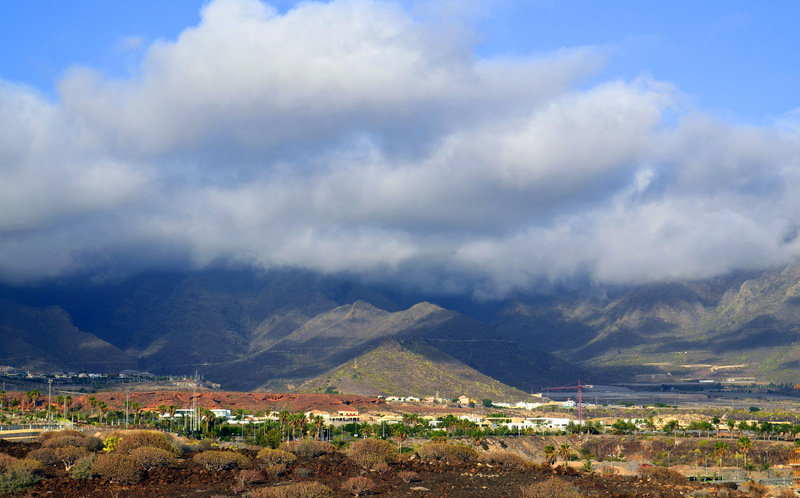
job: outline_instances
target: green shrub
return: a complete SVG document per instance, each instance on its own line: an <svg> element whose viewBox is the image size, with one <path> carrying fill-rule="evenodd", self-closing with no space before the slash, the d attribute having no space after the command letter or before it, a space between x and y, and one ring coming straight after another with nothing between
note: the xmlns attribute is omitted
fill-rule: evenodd
<svg viewBox="0 0 800 498"><path fill-rule="evenodd" d="M435 460L446 461L452 463L463 463L477 460L480 456L475 449L461 444L454 444L443 442L432 442L423 445L416 449L416 454L423 460Z"/></svg>
<svg viewBox="0 0 800 498"><path fill-rule="evenodd" d="M97 455L95 454L90 454L78 460L73 466L69 472L69 477L73 479L87 480L92 478L95 474L92 468Z"/></svg>
<svg viewBox="0 0 800 498"><path fill-rule="evenodd" d="M347 453L350 459L360 466L367 469L372 468L375 464L392 462L396 460L397 454L394 445L387 441L375 439L364 439L353 442L350 446Z"/></svg>
<svg viewBox="0 0 800 498"><path fill-rule="evenodd" d="M28 471L34 473L40 471L43 467L42 463L38 461L31 458L24 458L20 459L11 466L10 470L15 470Z"/></svg>
<svg viewBox="0 0 800 498"><path fill-rule="evenodd" d="M174 465L176 460L175 456L172 452L159 448L149 447L145 446L145 447L136 448L130 452L130 456L142 466L145 470L149 470L160 467L170 467Z"/></svg>
<svg viewBox="0 0 800 498"><path fill-rule="evenodd" d="M259 451L256 458L265 465L279 464L283 464L285 465L290 464L297 460L297 456L292 453L278 449L265 448Z"/></svg>
<svg viewBox="0 0 800 498"><path fill-rule="evenodd" d="M581 494L577 488L571 484L561 479L551 477L548 480L521 487L521 496L524 498L581 498Z"/></svg>
<svg viewBox="0 0 800 498"><path fill-rule="evenodd" d="M286 485L274 486L252 490L251 495L252 498L330 498L334 496L333 490L321 483L314 481L305 481L292 483Z"/></svg>
<svg viewBox="0 0 800 498"><path fill-rule="evenodd" d="M35 484L42 479L29 471L16 469L10 469L0 473L0 494L7 494L19 492Z"/></svg>
<svg viewBox="0 0 800 498"><path fill-rule="evenodd" d="M208 450L194 455L193 460L196 464L202 466L208 470L219 471L245 467L250 464L250 460L243 455L232 451Z"/></svg>
<svg viewBox="0 0 800 498"><path fill-rule="evenodd" d="M131 484L139 482L142 477L142 472L141 467L138 462L129 456L119 453L113 452L99 455L95 460L92 468L92 472L112 482L124 484Z"/></svg>

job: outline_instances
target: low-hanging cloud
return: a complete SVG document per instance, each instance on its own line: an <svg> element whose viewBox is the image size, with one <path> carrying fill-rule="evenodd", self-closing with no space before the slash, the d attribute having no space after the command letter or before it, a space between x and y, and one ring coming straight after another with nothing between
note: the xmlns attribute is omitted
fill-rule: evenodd
<svg viewBox="0 0 800 498"><path fill-rule="evenodd" d="M31 89L8 82L0 83L0 273L5 279L26 280L83 270L103 262L121 272L156 264L206 265L222 260L263 267L290 266L400 280L430 290L497 296L545 279L558 280L582 272L601 282L630 282L711 276L737 268L782 264L795 259L800 249L796 234L800 219L800 133L790 114L775 126L753 127L731 124L687 106L675 85L646 78L586 85L584 80L603 66L604 52L581 46L538 57L477 58L464 30L437 30L434 22L420 21L394 3L363 0L301 3L284 14L257 0L216 0L204 7L199 25L187 28L176 40L153 43L132 77L116 80L89 68L73 68L61 78L57 102L49 102Z"/></svg>

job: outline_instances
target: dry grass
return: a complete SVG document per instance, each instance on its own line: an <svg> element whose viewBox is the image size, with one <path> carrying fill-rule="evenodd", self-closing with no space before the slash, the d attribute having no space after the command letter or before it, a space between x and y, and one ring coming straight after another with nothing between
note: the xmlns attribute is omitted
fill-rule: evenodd
<svg viewBox="0 0 800 498"><path fill-rule="evenodd" d="M347 453L349 458L363 468L370 469L377 464L387 464L396 460L397 456L397 452L393 444L386 441L375 439L364 439L353 442L350 446Z"/></svg>
<svg viewBox="0 0 800 498"><path fill-rule="evenodd" d="M252 498L330 498L334 496L333 490L321 483L314 481L305 481L303 482L298 482L285 485L255 489L250 492Z"/></svg>
<svg viewBox="0 0 800 498"><path fill-rule="evenodd" d="M521 496L524 498L581 498L582 496L578 489L573 485L559 478L551 477L548 480L521 487Z"/></svg>

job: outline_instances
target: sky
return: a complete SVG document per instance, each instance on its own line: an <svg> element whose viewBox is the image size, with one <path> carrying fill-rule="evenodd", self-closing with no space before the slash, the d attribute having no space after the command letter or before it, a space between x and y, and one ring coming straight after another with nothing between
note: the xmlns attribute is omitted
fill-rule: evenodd
<svg viewBox="0 0 800 498"><path fill-rule="evenodd" d="M690 1L663 2L538 0L261 2L257 0L93 1L77 2L11 0L0 4L0 280L24 283L83 271L111 277L154 267L200 268L221 264L343 272L438 292L466 293L489 298L580 275L599 283L634 283L708 277L734 270L772 267L795 261L800 251L800 64L800 37L791 24L800 14L798 2Z"/></svg>

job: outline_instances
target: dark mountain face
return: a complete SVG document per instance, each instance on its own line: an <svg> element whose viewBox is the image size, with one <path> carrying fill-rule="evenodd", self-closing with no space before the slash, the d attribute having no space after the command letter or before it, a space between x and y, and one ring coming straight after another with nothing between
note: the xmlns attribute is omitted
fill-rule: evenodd
<svg viewBox="0 0 800 498"><path fill-rule="evenodd" d="M0 327L7 341L0 352L0 364L37 366L66 370L80 364L91 370L91 359L101 354L111 369L133 366L158 373L183 374L197 370L229 387L244 388L302 382L370 351L388 339L421 341L478 371L523 390L560 383L626 381L643 376L650 380L722 376L757 377L761 380L796 380L787 365L800 361L800 264L778 270L729 276L694 282L676 282L609 289L595 288L582 292L517 297L503 301L475 302L465 297L434 298L434 302L451 304L457 311L429 303L427 297L394 291L389 298L385 292L344 278L291 270L262 272L217 270L189 273L148 273L114 283L93 284L82 278L23 288L0 287ZM49 347L35 346L45 337Z"/></svg>

